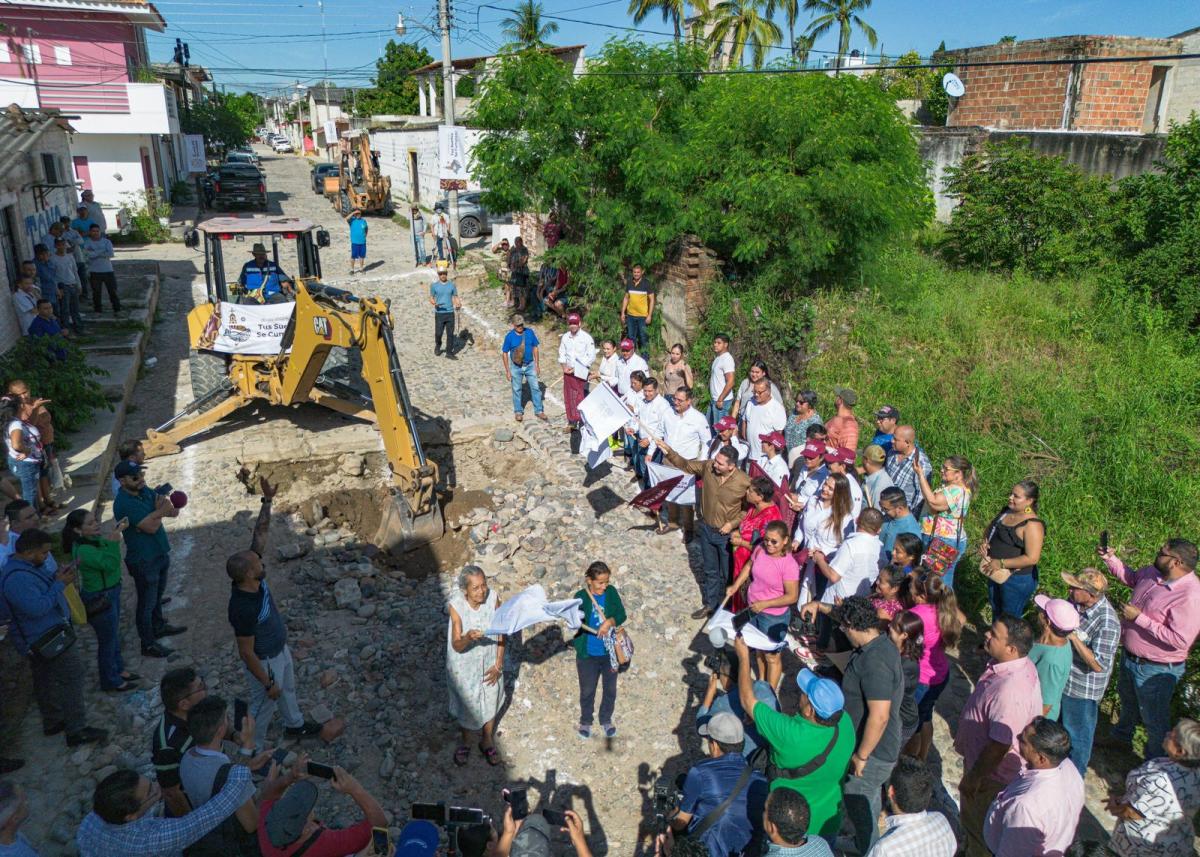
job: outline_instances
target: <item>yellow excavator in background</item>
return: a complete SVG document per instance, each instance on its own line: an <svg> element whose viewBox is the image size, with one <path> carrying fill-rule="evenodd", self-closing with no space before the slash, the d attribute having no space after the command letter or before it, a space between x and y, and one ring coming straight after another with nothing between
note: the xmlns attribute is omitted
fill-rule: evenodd
<svg viewBox="0 0 1200 857"><path fill-rule="evenodd" d="M337 192L333 199L334 205L344 217L356 208L365 214L371 213L390 216L393 209L391 195L391 179L381 174L377 158L370 148L369 136L366 131L357 131L338 142L342 148L339 171L337 178ZM333 177L328 177L327 185L334 181Z"/></svg>
<svg viewBox="0 0 1200 857"><path fill-rule="evenodd" d="M438 478L437 465L426 459L414 422L413 414L393 338L393 323L388 302L374 297L362 298L320 283L319 248L329 246L329 234L308 221L290 217L252 216L209 218L186 233L186 246L204 249L208 301L188 314L192 403L166 423L150 431L143 442L147 457L178 453L180 441L210 427L254 400L287 406L310 401L349 416L374 422L379 430L393 479L392 501L384 511L374 544L390 551L408 550L439 538L445 530L435 490ZM268 247L277 266L280 247L294 240L297 270L292 277L294 300L259 304L226 269L224 248L233 245L245 249L247 240Z"/></svg>

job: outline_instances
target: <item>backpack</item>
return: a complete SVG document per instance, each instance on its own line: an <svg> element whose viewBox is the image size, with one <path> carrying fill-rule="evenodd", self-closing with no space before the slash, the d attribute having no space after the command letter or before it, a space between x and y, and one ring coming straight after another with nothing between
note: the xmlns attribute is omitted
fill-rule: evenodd
<svg viewBox="0 0 1200 857"><path fill-rule="evenodd" d="M184 857L262 857L256 832L248 832L244 830L235 812L225 819L213 830L183 851ZM215 797L225 786L232 764L228 762L217 771L209 798Z"/></svg>

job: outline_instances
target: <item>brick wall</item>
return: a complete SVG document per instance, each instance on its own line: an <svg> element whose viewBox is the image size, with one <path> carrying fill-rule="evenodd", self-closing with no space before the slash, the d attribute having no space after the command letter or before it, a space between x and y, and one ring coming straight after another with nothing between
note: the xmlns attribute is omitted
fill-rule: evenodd
<svg viewBox="0 0 1200 857"><path fill-rule="evenodd" d="M1147 62L1067 65L967 67L958 72L967 90L953 107L946 124L953 126L977 126L1006 129L1141 132L1154 65ZM954 53L958 62L973 62L1058 59L1076 57L1144 56L1177 53L1182 47L1180 40L1121 37L1074 36L971 48Z"/></svg>
<svg viewBox="0 0 1200 857"><path fill-rule="evenodd" d="M701 315L707 303L708 286L721 276L721 265L715 254L703 245L697 237L689 235L683 238L675 255L651 270L650 277L659 285L658 304L662 317L662 334L665 348L679 341L688 346L698 326Z"/></svg>

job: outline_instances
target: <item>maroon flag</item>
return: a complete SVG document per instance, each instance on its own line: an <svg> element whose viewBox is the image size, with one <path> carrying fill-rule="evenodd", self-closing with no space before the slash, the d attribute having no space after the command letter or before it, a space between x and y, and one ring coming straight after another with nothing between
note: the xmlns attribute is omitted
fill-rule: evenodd
<svg viewBox="0 0 1200 857"><path fill-rule="evenodd" d="M748 471L748 475L752 478L763 476L776 485L773 499L779 509L782 519L787 526L790 533L797 513L793 511L787 501L786 496L789 491L789 485L787 480L779 484L766 473L757 462L750 461Z"/></svg>
<svg viewBox="0 0 1200 857"><path fill-rule="evenodd" d="M664 480L638 494L629 501L629 505L639 508L651 513L657 513L668 496L685 476L681 474Z"/></svg>

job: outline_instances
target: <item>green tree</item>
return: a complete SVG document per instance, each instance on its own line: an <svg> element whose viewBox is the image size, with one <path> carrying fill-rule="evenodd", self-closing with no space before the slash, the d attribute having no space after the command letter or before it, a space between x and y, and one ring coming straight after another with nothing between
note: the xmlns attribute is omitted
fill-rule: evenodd
<svg viewBox="0 0 1200 857"><path fill-rule="evenodd" d="M782 31L770 18L766 7L770 0L722 0L712 7L708 17L711 27L708 37L709 46L714 55L723 50L726 42L730 42L728 61L728 66L742 66L746 47L752 48L752 63L754 68L762 68L765 63L767 52L782 41Z"/></svg>
<svg viewBox="0 0 1200 857"><path fill-rule="evenodd" d="M815 42L815 38L810 35L802 35L794 39L792 47L792 55L796 62L801 67L806 66L811 51Z"/></svg>
<svg viewBox="0 0 1200 857"><path fill-rule="evenodd" d="M819 38L831 30L836 23L838 27L839 36L836 68L840 70L843 58L849 54L852 29L857 26L873 49L877 43L876 31L858 14L870 8L872 0L805 0L804 10L815 14L806 31L814 39Z"/></svg>
<svg viewBox="0 0 1200 857"><path fill-rule="evenodd" d="M660 12L664 23L672 23L674 30L674 37L677 42L682 39L682 23L686 13L686 7L685 0L631 0L627 13L632 16L635 24L640 24L654 12Z"/></svg>
<svg viewBox="0 0 1200 857"><path fill-rule="evenodd" d="M417 113L419 108L418 81L410 74L413 70L432 63L435 59L417 43L388 41L382 57L376 61L376 70L371 87L359 92L354 106L357 115L364 116L379 114L402 115L412 115Z"/></svg>
<svg viewBox="0 0 1200 857"><path fill-rule="evenodd" d="M547 39L559 30L558 24L554 22L542 23L543 8L541 3L530 0L524 0L517 7L512 16L503 20L500 32L510 41L511 45L521 48L541 47L547 43Z"/></svg>
<svg viewBox="0 0 1200 857"><path fill-rule="evenodd" d="M1015 44L1018 38L1014 35L1004 35L998 40L997 44L1002 45L1011 44Z"/></svg>
<svg viewBox="0 0 1200 857"><path fill-rule="evenodd" d="M192 105L181 123L184 133L204 135L207 145L234 148L247 144L263 121L264 117L257 97L250 93L236 94L225 94L213 92L204 102Z"/></svg>
<svg viewBox="0 0 1200 857"><path fill-rule="evenodd" d="M948 170L944 190L959 201L945 234L941 252L952 263L970 267L1009 271L1023 269L1040 276L1075 273L1102 264L1111 233L1111 193L1104 179L1085 175L1081 169L1056 157L1034 153L1027 138L1017 137L998 143L986 143L981 151L967 155L959 166Z"/></svg>

